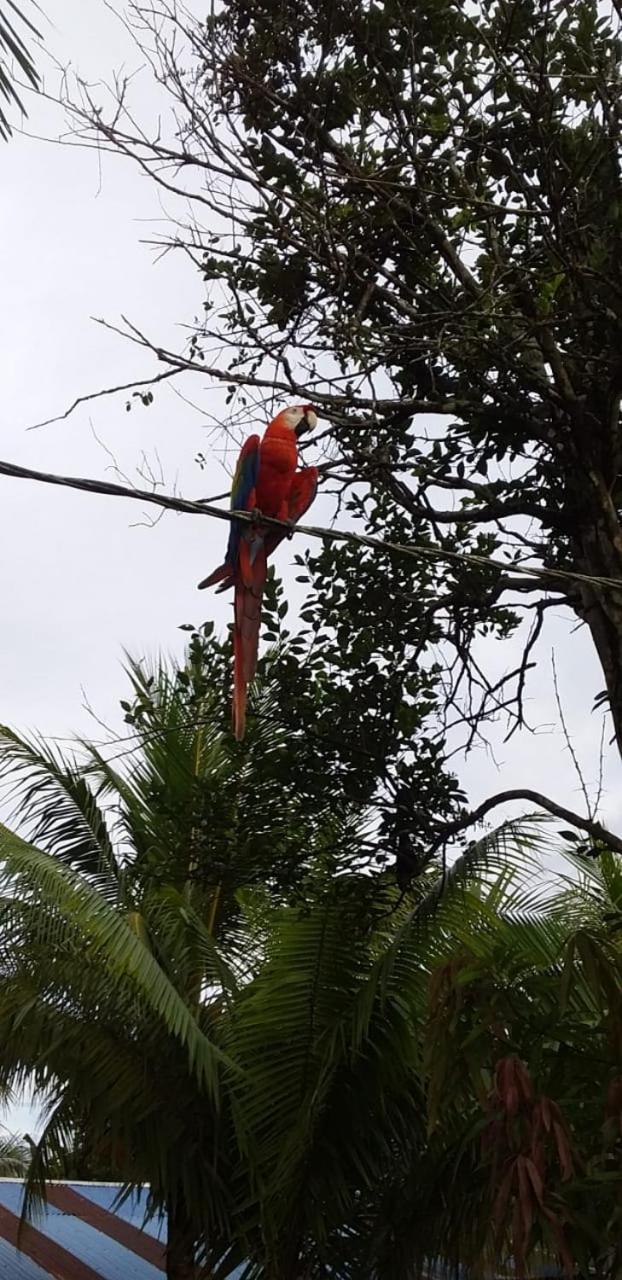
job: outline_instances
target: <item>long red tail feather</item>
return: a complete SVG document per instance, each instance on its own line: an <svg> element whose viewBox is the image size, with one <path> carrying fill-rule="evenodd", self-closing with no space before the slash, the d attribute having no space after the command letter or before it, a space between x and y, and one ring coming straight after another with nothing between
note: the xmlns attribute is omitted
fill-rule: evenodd
<svg viewBox="0 0 622 1280"><path fill-rule="evenodd" d="M255 672L257 663L263 590L266 576L266 556L263 544L256 548L255 559L250 560L247 544L243 542L241 549L239 578L235 585L233 646L234 658L234 685L232 715L232 724L235 737L239 742L245 733L247 687Z"/></svg>
<svg viewBox="0 0 622 1280"><path fill-rule="evenodd" d="M231 566L226 561L198 584L198 589L203 589L211 586L221 581L230 577L232 573ZM221 591L223 588L219 588Z"/></svg>

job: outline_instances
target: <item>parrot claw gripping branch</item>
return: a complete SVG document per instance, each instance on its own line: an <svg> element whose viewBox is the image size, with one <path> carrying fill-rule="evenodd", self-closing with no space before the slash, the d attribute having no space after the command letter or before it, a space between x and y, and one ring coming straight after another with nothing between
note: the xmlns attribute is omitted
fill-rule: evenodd
<svg viewBox="0 0 622 1280"><path fill-rule="evenodd" d="M267 568L267 559L284 537L292 535L294 525L310 507L317 490L318 472L316 467L298 468L298 438L306 431L315 429L318 415L311 405L285 408L271 421L262 438L254 434L246 440L239 455L231 491L231 510L250 512L259 521L262 516L288 523L291 529L280 531L237 520L232 520L225 561L198 585L200 589L218 584L219 593L234 586L234 614L233 637L234 669L232 719L233 731L237 741L243 738L245 730L247 687L255 672L257 662L262 600Z"/></svg>

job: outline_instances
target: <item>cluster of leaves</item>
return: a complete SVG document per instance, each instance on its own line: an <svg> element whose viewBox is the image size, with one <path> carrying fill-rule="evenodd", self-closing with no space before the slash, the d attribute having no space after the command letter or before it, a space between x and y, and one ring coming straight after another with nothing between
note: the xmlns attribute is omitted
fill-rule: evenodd
<svg viewBox="0 0 622 1280"><path fill-rule="evenodd" d="M350 548L326 546L317 556L295 557L300 579L310 590L301 612L302 625L293 634L286 627L287 605L280 582L270 576L265 600L266 638L276 640L281 715L304 758L305 785L317 796L328 775L351 803L365 808L382 838L373 860L381 865L397 852L399 832L409 834L421 859L442 824L457 812L464 798L455 777L445 764L446 746L437 729L442 692L440 664L419 665L414 633L421 602L409 593L404 574L392 573L389 593L377 558ZM418 632L428 634L431 620L420 616Z"/></svg>
<svg viewBox="0 0 622 1280"><path fill-rule="evenodd" d="M30 1160L30 1151L25 1141L3 1128L0 1137L0 1176L12 1178L23 1176L27 1171Z"/></svg>

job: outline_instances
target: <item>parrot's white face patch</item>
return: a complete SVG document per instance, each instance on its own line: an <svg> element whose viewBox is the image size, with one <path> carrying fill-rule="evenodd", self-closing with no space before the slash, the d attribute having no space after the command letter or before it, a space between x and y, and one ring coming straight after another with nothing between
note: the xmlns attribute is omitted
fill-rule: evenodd
<svg viewBox="0 0 622 1280"><path fill-rule="evenodd" d="M293 406L283 410L275 420L295 433L302 423L302 429L307 430L312 430L316 427L318 419L316 412L310 405L304 405L300 406Z"/></svg>
<svg viewBox="0 0 622 1280"><path fill-rule="evenodd" d="M287 426L294 431L305 415L302 407L294 407L284 411L283 417Z"/></svg>

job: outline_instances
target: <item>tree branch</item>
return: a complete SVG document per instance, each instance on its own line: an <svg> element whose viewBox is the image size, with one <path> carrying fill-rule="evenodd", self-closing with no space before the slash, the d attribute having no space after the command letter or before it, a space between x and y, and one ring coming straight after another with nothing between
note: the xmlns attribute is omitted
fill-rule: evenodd
<svg viewBox="0 0 622 1280"><path fill-rule="evenodd" d="M622 854L622 839L594 820L582 816L560 804L541 793L528 789L510 789L490 797L474 809L453 822L444 825L442 831L428 850L426 856L426 862L430 861L441 847L463 831L480 822L493 809L503 804L520 800L528 801L554 816L585 832L595 840L604 844L617 853Z"/></svg>
<svg viewBox="0 0 622 1280"><path fill-rule="evenodd" d="M301 402L311 402L335 415L345 410L389 414L396 411L409 411L412 415L425 414L448 416L458 416L469 406L455 397L428 399L417 397L373 398L359 395L353 391L343 394L321 391L314 385L298 382L294 388L288 381L272 377L261 377L246 373L237 373L230 369L221 369L198 358L187 357L154 343L123 315L124 328L113 324L100 317L93 317L95 323L149 351L158 361L171 366L163 374L108 388L78 397L66 411L37 425L41 426L66 418L82 403L129 389L134 386L146 385L187 372L197 372L218 382L245 388L249 387L268 392L271 398L277 392L282 392L288 396L298 395Z"/></svg>
<svg viewBox="0 0 622 1280"><path fill-rule="evenodd" d="M27 430L35 430L66 419L82 404L125 391L130 391L143 386L151 386L178 375L179 371L177 368L168 370L156 375L124 384L105 388L98 391L78 396L66 410L60 414L31 425Z"/></svg>

